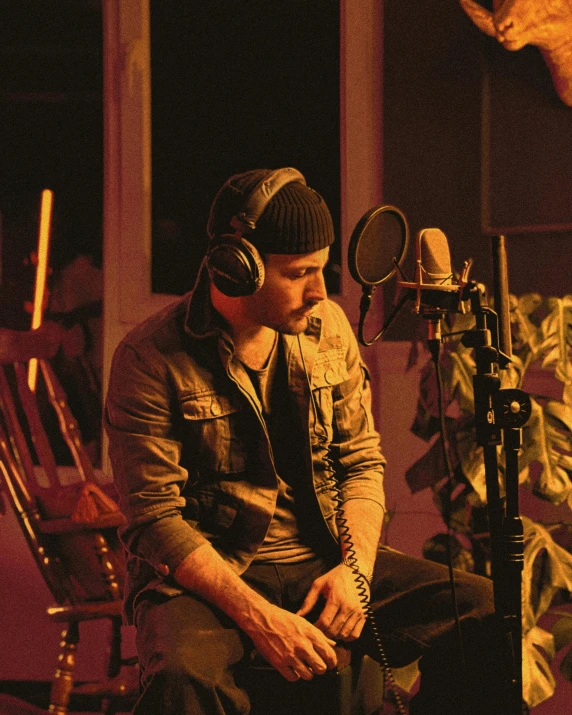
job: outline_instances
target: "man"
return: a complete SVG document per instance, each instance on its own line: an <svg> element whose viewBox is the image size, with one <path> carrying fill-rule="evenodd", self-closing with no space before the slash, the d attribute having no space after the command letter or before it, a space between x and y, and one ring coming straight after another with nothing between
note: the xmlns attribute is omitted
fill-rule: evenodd
<svg viewBox="0 0 572 715"><path fill-rule="evenodd" d="M458 574L457 596L467 661L466 673L461 668L446 568L379 547L384 510L382 479L384 464L371 414L369 378L350 327L339 306L327 300L323 272L334 237L331 216L321 196L294 170L257 170L231 177L216 195L209 220L210 247L193 292L135 329L116 350L105 412L113 470L127 524L120 535L128 551L126 615L136 625L142 687L136 714L249 713L249 697L234 679L237 668L252 646L289 681L308 679L336 666L335 643L357 641L381 660L364 617L364 602L370 599L388 661L397 667L421 658L422 684L410 712L449 715L463 713L463 700L467 715L507 713L502 701L505 673L498 646L489 581L467 574Z"/></svg>

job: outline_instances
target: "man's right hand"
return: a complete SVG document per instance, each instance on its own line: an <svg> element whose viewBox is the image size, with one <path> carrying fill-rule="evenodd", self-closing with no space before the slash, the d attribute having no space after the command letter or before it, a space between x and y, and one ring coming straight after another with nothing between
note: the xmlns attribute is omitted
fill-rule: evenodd
<svg viewBox="0 0 572 715"><path fill-rule="evenodd" d="M333 646L337 643L304 618L273 605L241 579L220 556L209 543L205 543L189 554L176 569L174 575L179 584L190 591L196 593L228 614L251 639L259 653L290 682L300 679L310 680L314 675L336 667L337 659Z"/></svg>
<svg viewBox="0 0 572 715"><path fill-rule="evenodd" d="M337 658L333 647L337 643L323 634L319 629L303 618L271 604L266 604L264 608L245 614L245 621L239 624L251 639L259 653L279 672L290 682L300 679L311 680L315 674L321 674L336 666Z"/></svg>

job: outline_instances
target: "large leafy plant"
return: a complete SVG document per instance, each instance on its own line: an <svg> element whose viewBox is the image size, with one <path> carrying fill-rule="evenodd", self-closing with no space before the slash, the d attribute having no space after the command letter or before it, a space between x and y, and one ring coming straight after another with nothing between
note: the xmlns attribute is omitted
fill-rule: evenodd
<svg viewBox="0 0 572 715"><path fill-rule="evenodd" d="M525 539L525 562L523 574L523 677L525 698L529 706L535 706L552 695L556 685L549 663L558 649L568 647L572 641L572 611L569 607L572 590L572 437L572 294L561 298L545 298L533 293L516 298L511 296L511 323L513 338L513 359L508 369L501 371L502 387L518 387L531 393L532 415L522 430L522 445L519 456L519 484L539 498L555 505L558 516L551 524L536 523L529 515L522 514ZM486 575L490 574L490 546L487 532L485 471L482 452L475 438L473 376L475 372L474 352L461 343L462 332L472 329L475 320L471 314L459 314L455 319L450 332L455 334L444 343L440 358L446 414L447 444L452 470L450 475L445 464L439 429L437 392L434 364L429 360L422 369L417 414L411 431L431 444L426 454L407 470L406 478L411 491L432 488L435 502L447 519L453 539L451 552L456 566ZM425 543L424 555L438 561L444 560L446 536L437 534ZM571 648L562 661L560 668L565 677L572 681L572 652ZM550 632L539 626L539 619L548 612L558 617ZM504 477L503 454L499 447L499 474Z"/></svg>

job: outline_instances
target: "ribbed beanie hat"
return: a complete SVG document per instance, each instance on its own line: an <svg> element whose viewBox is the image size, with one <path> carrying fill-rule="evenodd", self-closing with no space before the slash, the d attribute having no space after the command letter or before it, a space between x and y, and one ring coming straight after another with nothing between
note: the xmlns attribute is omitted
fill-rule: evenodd
<svg viewBox="0 0 572 715"><path fill-rule="evenodd" d="M291 182L282 187L272 198L258 220L255 229L244 236L263 253L290 254L301 254L313 252L331 245L334 240L333 223L330 212L324 200L319 193L300 182ZM244 207L257 184L272 173L269 169L258 169L230 177L219 191L212 204L207 229L211 239L234 232L230 222Z"/></svg>

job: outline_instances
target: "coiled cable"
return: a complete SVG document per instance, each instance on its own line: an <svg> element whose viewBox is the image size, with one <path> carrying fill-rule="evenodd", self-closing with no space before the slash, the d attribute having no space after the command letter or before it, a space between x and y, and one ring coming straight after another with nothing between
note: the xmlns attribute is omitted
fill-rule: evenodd
<svg viewBox="0 0 572 715"><path fill-rule="evenodd" d="M303 353L300 338L298 334L298 345L302 363L308 386L314 419L315 431L320 445L324 451L324 461L326 462L329 486L334 496L336 516L340 544L345 543L345 551L344 562L352 571L362 609L373 640L378 659L377 661L382 671L385 686L391 697L399 715L407 715L398 688L382 644L380 635L371 606L369 596L369 584L364 574L360 572L354 545L347 519L344 513L343 502L336 476L336 464L330 452L327 430L320 417ZM319 424L320 430L316 429Z"/></svg>

